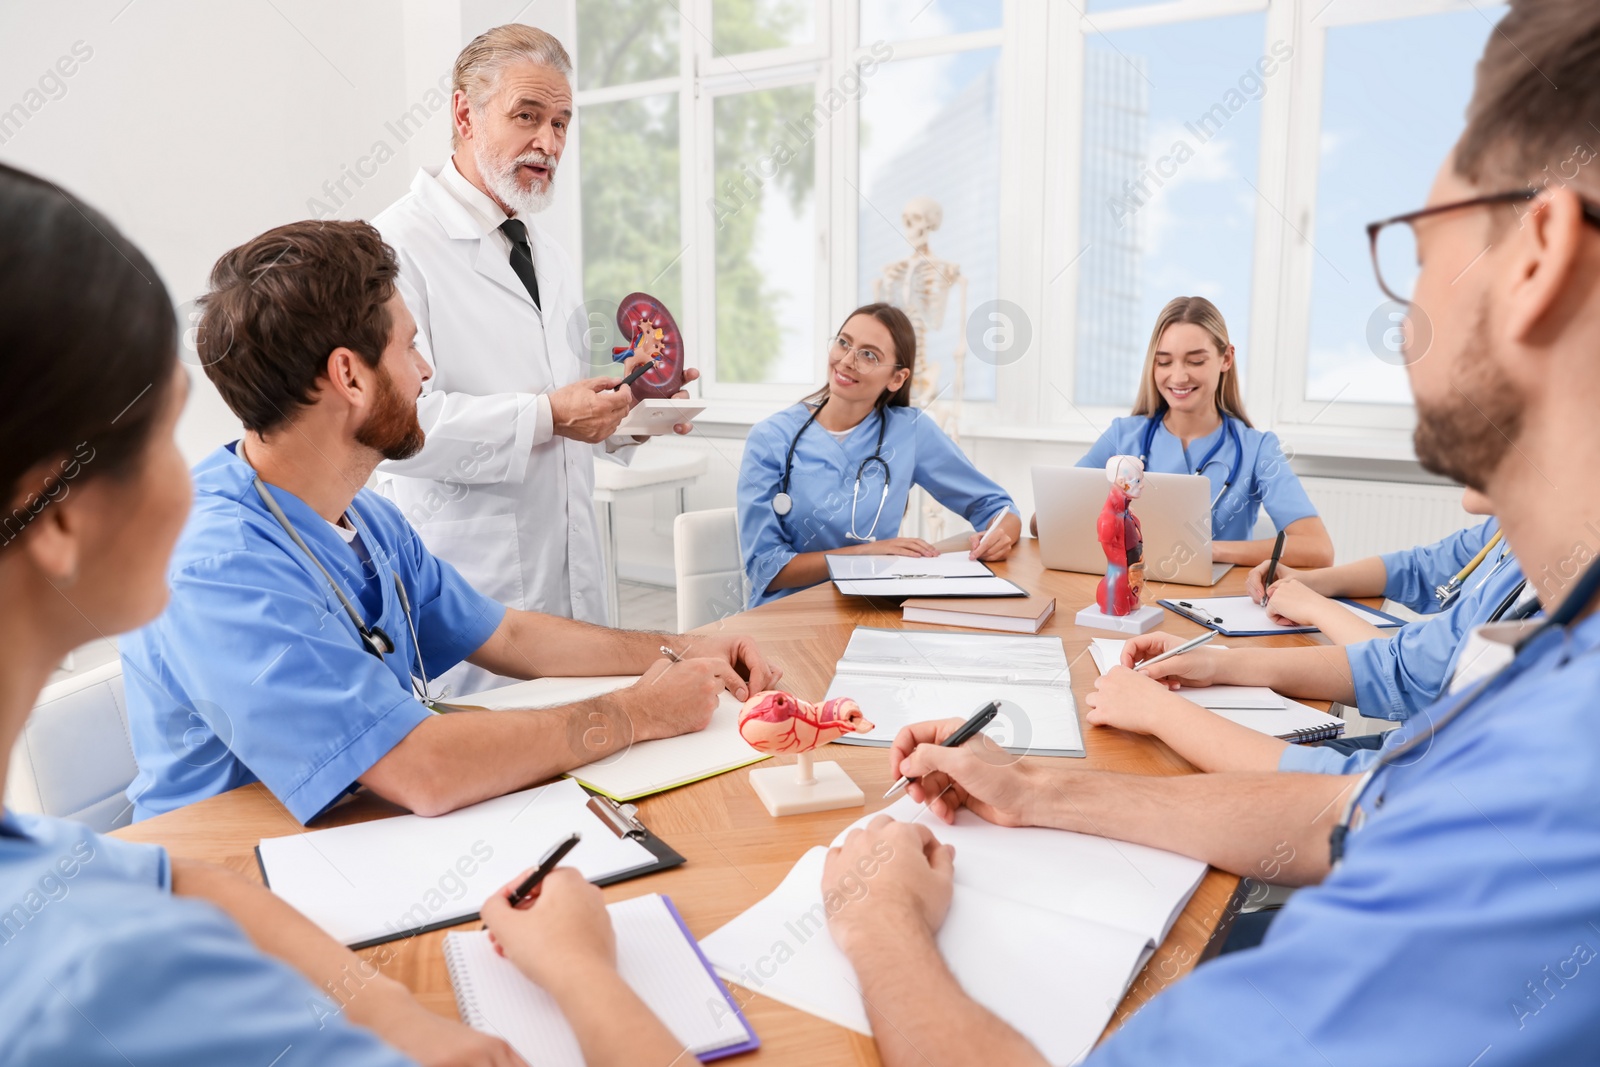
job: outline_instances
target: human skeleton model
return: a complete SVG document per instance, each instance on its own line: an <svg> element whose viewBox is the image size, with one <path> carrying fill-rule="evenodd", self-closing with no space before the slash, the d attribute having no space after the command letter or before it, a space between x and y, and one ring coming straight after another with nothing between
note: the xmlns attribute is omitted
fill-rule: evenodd
<svg viewBox="0 0 1600 1067"><path fill-rule="evenodd" d="M1142 494L1143 464L1136 456L1112 456L1106 466L1106 475L1111 486L1097 523L1097 535L1107 560L1107 572L1097 585L1096 602L1103 614L1117 617L1128 615L1140 607L1143 583L1142 532L1138 518L1131 512L1131 502Z"/></svg>
<svg viewBox="0 0 1600 1067"><path fill-rule="evenodd" d="M912 384L912 405L923 408L952 439L959 442L958 415L964 395L965 327L967 312L968 283L958 264L934 258L929 248L929 235L942 225L942 206L930 197L915 197L906 204L902 216L903 234L913 250L908 258L886 265L873 287L874 299L892 304L905 311L915 331L919 356ZM959 311L956 349L953 358L954 381L947 397L938 391L938 369L928 356L927 335L942 328L952 288L959 288ZM921 493L925 535L932 541L942 537L944 522L942 506L925 493Z"/></svg>

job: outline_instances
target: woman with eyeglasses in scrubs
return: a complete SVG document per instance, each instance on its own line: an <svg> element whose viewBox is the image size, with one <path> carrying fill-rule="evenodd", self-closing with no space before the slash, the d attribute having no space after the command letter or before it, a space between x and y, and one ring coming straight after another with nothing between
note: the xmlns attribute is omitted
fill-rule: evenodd
<svg viewBox="0 0 1600 1067"><path fill-rule="evenodd" d="M829 346L827 384L803 400L754 426L747 440L738 485L738 529L752 607L828 580L825 554L878 554L918 557L938 556L939 550L920 538L898 536L911 487L916 484L973 525L968 551L984 561L1005 560L1020 538L1020 514L1006 491L982 473L926 413L909 405L916 358L916 334L906 314L891 305L876 302L853 311Z"/></svg>
<svg viewBox="0 0 1600 1067"><path fill-rule="evenodd" d="M1112 455L1139 455L1149 473L1204 474L1211 484L1213 560L1251 567L1271 557L1275 538L1252 539L1259 511L1264 507L1275 528L1287 534L1281 562L1297 568L1331 567L1335 555L1329 534L1288 461L1275 434L1252 427L1242 404L1234 351L1223 316L1211 301L1198 297L1176 297L1162 309L1152 333L1132 414L1115 420L1076 465L1101 469Z"/></svg>

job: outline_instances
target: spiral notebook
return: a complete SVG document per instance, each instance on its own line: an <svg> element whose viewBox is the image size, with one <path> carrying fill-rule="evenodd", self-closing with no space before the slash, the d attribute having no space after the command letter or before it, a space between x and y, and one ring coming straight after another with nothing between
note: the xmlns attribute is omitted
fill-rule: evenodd
<svg viewBox="0 0 1600 1067"><path fill-rule="evenodd" d="M608 905L617 943L617 963L621 976L684 1047L704 1062L755 1049L761 1044L726 988L721 983L669 899L656 893ZM486 931L447 934L444 940L445 959L462 1019L475 1029L501 1037L529 1063L545 1067L584 1067L580 1044L553 997L497 953Z"/></svg>
<svg viewBox="0 0 1600 1067"><path fill-rule="evenodd" d="M1291 743L1302 744L1341 737L1346 724L1342 718L1322 712L1262 687L1244 686L1213 686L1177 689L1177 694L1217 715L1250 729ZM1091 640L1090 651L1099 673L1103 674L1120 661L1123 643L1118 639L1097 639ZM1226 647L1212 643L1211 648Z"/></svg>

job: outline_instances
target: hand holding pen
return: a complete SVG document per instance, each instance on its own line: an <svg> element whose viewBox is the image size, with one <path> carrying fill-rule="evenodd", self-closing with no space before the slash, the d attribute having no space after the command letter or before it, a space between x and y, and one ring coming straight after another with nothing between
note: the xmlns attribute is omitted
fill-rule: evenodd
<svg viewBox="0 0 1600 1067"><path fill-rule="evenodd" d="M1276 535L1274 546L1262 583L1263 589L1260 605L1265 608L1269 599L1271 588L1277 577L1277 573L1282 556L1286 541L1286 530L1279 530Z"/></svg>
<svg viewBox="0 0 1600 1067"><path fill-rule="evenodd" d="M590 883L574 868L563 867L553 870L539 885L534 901L513 909L509 903L510 886L488 898L481 910L495 950L532 981L549 989L570 978L576 969L597 966L616 966L615 934L601 890Z"/></svg>
<svg viewBox="0 0 1600 1067"><path fill-rule="evenodd" d="M944 720L914 724L899 731L891 747L890 768L908 781L907 790L912 799L925 804L928 812L947 823L953 823L960 808L965 807L988 822L1005 826L1039 825L1040 815L1035 808L1055 792L1041 780L1045 773L1037 763L1019 759L979 732L959 748L949 744L966 724Z"/></svg>
<svg viewBox="0 0 1600 1067"><path fill-rule="evenodd" d="M1000 706L998 701L992 701L979 709L959 727L940 743L940 747L957 748L969 741L994 719ZM913 780L910 776L903 774L884 795L884 799L888 799L898 793Z"/></svg>

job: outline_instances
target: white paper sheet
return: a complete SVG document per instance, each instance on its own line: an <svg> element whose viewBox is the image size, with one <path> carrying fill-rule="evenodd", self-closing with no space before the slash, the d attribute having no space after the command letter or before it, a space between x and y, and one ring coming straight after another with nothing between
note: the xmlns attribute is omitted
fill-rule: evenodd
<svg viewBox="0 0 1600 1067"><path fill-rule="evenodd" d="M1200 706L1215 710L1224 709L1283 709L1286 705L1286 699L1269 688L1262 686L1219 685L1198 688L1181 687L1174 692ZM1118 639L1096 638L1091 640L1090 653L1101 675L1119 663L1125 642ZM1210 648L1225 648L1214 641L1206 646Z"/></svg>
<svg viewBox="0 0 1600 1067"><path fill-rule="evenodd" d="M1344 720L1278 694L1264 687L1228 686L1197 687L1180 687L1176 693L1230 721L1268 735L1289 740L1296 732L1326 731L1342 726ZM1094 638L1091 644L1091 654L1102 675L1119 661L1124 641L1115 639ZM1227 647L1213 642L1206 647L1217 648Z"/></svg>
<svg viewBox="0 0 1600 1067"><path fill-rule="evenodd" d="M906 578L839 580L834 583L837 590L844 595L915 598L938 597L950 598L975 597L1020 596L1024 591L1007 579L991 576L987 577L939 578Z"/></svg>
<svg viewBox="0 0 1600 1067"><path fill-rule="evenodd" d="M955 824L946 824L909 797L901 797L893 806L860 818L831 842L839 845L852 829L864 827L879 814L927 826L939 840L957 848L957 882L991 896L1118 927L1140 935L1158 945L1206 872L1206 863L1177 853L1088 834L1037 827L1006 828L992 825L966 809L958 809Z"/></svg>
<svg viewBox="0 0 1600 1067"><path fill-rule="evenodd" d="M905 725L943 718L966 718L992 700L1002 701L1001 711L984 731L993 741L1017 753L1082 756L1084 749L1064 646L1058 637L1026 635L947 633L856 627L825 698L845 696L856 700L875 729L867 733L847 735L837 743L887 746Z"/></svg>
<svg viewBox="0 0 1600 1067"><path fill-rule="evenodd" d="M936 939L940 950L963 989L1037 1046L1051 1064L1076 1064L1090 1051L1136 972L1148 942L1138 933L995 897L961 883L964 857L957 855L957 878L950 909ZM828 933L820 883L826 850L818 847L807 852L773 893L701 942L704 950L721 975L735 983L864 1034L871 1031L856 975ZM872 892L868 878L862 892Z"/></svg>
<svg viewBox="0 0 1600 1067"><path fill-rule="evenodd" d="M724 691L709 725L701 732L635 743L624 752L571 771L570 777L619 801L631 800L771 758L751 748L738 733L739 702ZM594 678L545 678L516 684L464 698L462 702L492 708L546 707L576 702L632 685L638 680L636 676L609 676Z"/></svg>
<svg viewBox="0 0 1600 1067"><path fill-rule="evenodd" d="M961 577L990 577L994 572L983 562L969 559L967 550L944 553L935 557L915 557L884 555L828 554L826 560L831 578L835 580L922 577L954 578Z"/></svg>
<svg viewBox="0 0 1600 1067"><path fill-rule="evenodd" d="M656 858L636 840L618 837L586 807L588 797L575 781L563 780L545 786L507 795L433 818L409 815L261 840L259 853L269 887L342 944L356 945L393 937L409 930L458 921L476 913L483 900L538 860L553 845L576 829L584 837L563 862L591 880L652 865Z"/></svg>
<svg viewBox="0 0 1600 1067"><path fill-rule="evenodd" d="M1275 622L1264 607L1248 596L1232 596L1204 598L1182 597L1169 598L1176 604L1179 600L1191 606L1197 618L1207 616L1220 620L1218 627L1236 633L1267 633L1304 631L1305 627ZM1376 627L1395 627L1395 622L1363 606L1348 604L1340 604L1358 618Z"/></svg>

